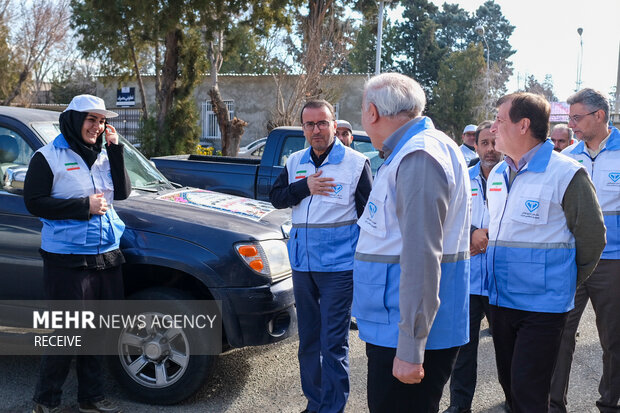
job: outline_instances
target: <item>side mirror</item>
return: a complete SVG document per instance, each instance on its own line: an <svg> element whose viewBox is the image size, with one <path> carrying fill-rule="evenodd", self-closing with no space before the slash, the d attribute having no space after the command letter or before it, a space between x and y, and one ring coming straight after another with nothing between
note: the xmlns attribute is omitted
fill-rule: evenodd
<svg viewBox="0 0 620 413"><path fill-rule="evenodd" d="M24 184L25 179L28 168L27 166L13 166L6 169L3 179L3 189L10 193L22 195L23 194Z"/></svg>

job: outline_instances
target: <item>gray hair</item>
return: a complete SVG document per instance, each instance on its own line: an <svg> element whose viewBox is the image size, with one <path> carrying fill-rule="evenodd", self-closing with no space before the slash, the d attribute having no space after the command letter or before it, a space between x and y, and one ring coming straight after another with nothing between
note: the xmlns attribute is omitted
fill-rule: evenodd
<svg viewBox="0 0 620 413"><path fill-rule="evenodd" d="M426 104L426 98L424 92L418 82L407 76L397 73L384 73L371 78L366 82L364 90L364 108L366 111L371 103L375 105L380 116L394 116L403 114L411 118L419 116L423 111Z"/></svg>
<svg viewBox="0 0 620 413"><path fill-rule="evenodd" d="M557 130L561 130L566 131L569 141L573 138L573 133L572 129L568 127L568 125L564 123L559 123L561 124L556 124L552 129L551 133L552 133Z"/></svg>
<svg viewBox="0 0 620 413"><path fill-rule="evenodd" d="M578 103L580 103L584 105L592 111L597 110L603 110L605 114L605 122L609 121L609 113L610 107L608 99L602 92L589 88L585 88L572 95L567 99L567 103L571 105Z"/></svg>

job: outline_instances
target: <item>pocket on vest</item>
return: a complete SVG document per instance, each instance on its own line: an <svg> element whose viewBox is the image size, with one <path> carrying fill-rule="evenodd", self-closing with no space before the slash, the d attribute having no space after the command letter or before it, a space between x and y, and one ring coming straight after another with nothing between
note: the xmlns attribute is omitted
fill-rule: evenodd
<svg viewBox="0 0 620 413"><path fill-rule="evenodd" d="M69 220L71 221L57 221L54 227L54 232L53 236L55 240L62 242L82 245L86 244L89 221Z"/></svg>
<svg viewBox="0 0 620 413"><path fill-rule="evenodd" d="M290 233L290 238L287 244L288 253L290 262L293 269L298 269L301 265L300 249L298 237L300 236L298 228L292 227Z"/></svg>
<svg viewBox="0 0 620 413"><path fill-rule="evenodd" d="M546 281L546 251L542 249L512 248L506 254L507 291L514 293L529 294L544 294L547 288Z"/></svg>
<svg viewBox="0 0 620 413"><path fill-rule="evenodd" d="M357 224L333 228L319 228L321 245L317 246L320 250L320 261L322 265L330 265L346 263L352 263L354 258L355 245L357 238Z"/></svg>
<svg viewBox="0 0 620 413"><path fill-rule="evenodd" d="M388 268L390 264L355 260L354 264L353 279L353 288L354 288L352 313L356 318L382 324L389 324L389 312L385 303L385 295L388 278Z"/></svg>
<svg viewBox="0 0 620 413"><path fill-rule="evenodd" d="M109 227L107 231L106 230L107 236L104 235L103 241L107 243L113 243L117 242L121 238L125 228L125 224L117 214L114 209L110 209L106 215L108 217Z"/></svg>

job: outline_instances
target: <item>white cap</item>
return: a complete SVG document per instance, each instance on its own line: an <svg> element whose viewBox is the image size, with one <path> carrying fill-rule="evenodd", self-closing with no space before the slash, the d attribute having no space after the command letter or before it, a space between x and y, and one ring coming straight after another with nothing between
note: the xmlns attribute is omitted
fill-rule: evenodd
<svg viewBox="0 0 620 413"><path fill-rule="evenodd" d="M343 127L348 128L352 133L352 127L350 123L348 121L344 120L337 120L337 128Z"/></svg>
<svg viewBox="0 0 620 413"><path fill-rule="evenodd" d="M470 124L466 126L463 131L463 134L470 132L476 132L477 126L478 125Z"/></svg>
<svg viewBox="0 0 620 413"><path fill-rule="evenodd" d="M118 116L117 112L106 110L104 101L100 98L92 95L83 94L85 95L79 95L74 97L65 111L72 110L80 112L84 112L101 114L107 118L113 118Z"/></svg>

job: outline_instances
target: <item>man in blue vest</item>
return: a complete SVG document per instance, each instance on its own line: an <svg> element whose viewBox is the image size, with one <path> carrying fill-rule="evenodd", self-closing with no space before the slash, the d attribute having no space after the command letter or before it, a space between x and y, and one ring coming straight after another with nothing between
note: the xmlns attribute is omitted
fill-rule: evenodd
<svg viewBox="0 0 620 413"><path fill-rule="evenodd" d="M357 319L360 338L365 341L368 360L367 404L371 412L437 412L443 388L450 375L459 347L468 341L469 276L470 182L463 154L453 140L435 128L430 118L422 116L426 100L423 90L415 80L401 74L387 73L373 77L366 83L362 107L362 124L376 149L384 151L385 161L378 172L364 212L358 223L361 229L355 256L353 314Z"/></svg>
<svg viewBox="0 0 620 413"><path fill-rule="evenodd" d="M483 318L489 315L489 306L487 285L486 251L488 243L488 231L489 215L486 203L486 191L488 174L501 159L501 153L495 149L495 136L490 131L492 121L484 121L478 125L475 134L475 150L481 162L469 168L469 175L471 182L472 208L472 218L470 236L470 306L469 310L470 324L470 342L460 348L450 382L450 406L443 413L470 413L477 380L477 361L480 325Z"/></svg>
<svg viewBox="0 0 620 413"><path fill-rule="evenodd" d="M305 412L343 412L348 398L349 386L348 334L351 314L353 257L359 231L356 222L364 209L372 183L372 175L368 158L343 144L336 137L336 124L333 107L325 100L306 102L301 113L302 128L310 147L292 154L288 159L284 169L275 182L270 194L270 200L276 208L292 207L292 226L288 248L293 275L294 292L298 317L299 345L298 352L302 389L308 401Z"/></svg>
<svg viewBox="0 0 620 413"><path fill-rule="evenodd" d="M471 165L469 163L479 157L475 149L475 135L477 126L473 124L465 125L462 135L462 140L463 142L460 148L465 158L467 165Z"/></svg>
<svg viewBox="0 0 620 413"><path fill-rule="evenodd" d="M502 97L497 103L498 111L491 132L496 134L496 147L507 157L488 174L487 199L490 216L487 256L490 311L499 381L509 398L508 403L514 413L544 413L548 411L551 380L567 315L572 308L577 284L588 277L596 265L605 244L605 232L602 215L591 180L583 167L577 162L554 151L553 142L547 140L550 106L544 97L529 93L516 93Z"/></svg>
<svg viewBox="0 0 620 413"><path fill-rule="evenodd" d="M566 412L568 384L578 325L589 298L596 314L596 322L603 353L603 372L599 386L600 398L595 404L602 413L620 412L620 214L620 131L614 127L608 129L609 105L607 97L601 92L586 88L569 97L567 101L570 105L569 125L581 141L565 149L562 153L580 162L592 178L607 230L607 243L597 266L593 273L577 290L575 298L575 307L570 313L563 333L559 356L552 383L551 400L551 412Z"/></svg>

